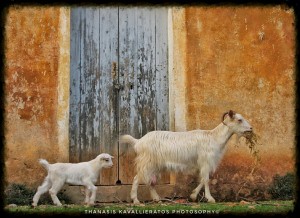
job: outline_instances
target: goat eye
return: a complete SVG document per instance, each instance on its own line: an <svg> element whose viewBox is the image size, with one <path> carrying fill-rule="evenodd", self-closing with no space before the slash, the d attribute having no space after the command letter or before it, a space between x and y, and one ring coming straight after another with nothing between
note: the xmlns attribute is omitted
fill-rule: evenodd
<svg viewBox="0 0 300 218"><path fill-rule="evenodd" d="M242 123L242 119L238 119L238 122Z"/></svg>

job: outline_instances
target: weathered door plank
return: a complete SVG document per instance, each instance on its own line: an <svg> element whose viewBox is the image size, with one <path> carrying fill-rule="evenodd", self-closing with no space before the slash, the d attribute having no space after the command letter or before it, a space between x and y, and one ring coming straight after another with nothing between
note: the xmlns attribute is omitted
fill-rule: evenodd
<svg viewBox="0 0 300 218"><path fill-rule="evenodd" d="M81 161L87 161L95 158L100 151L99 144L99 130L98 122L95 121L99 115L99 98L97 98L99 92L96 89L97 85L99 88L99 81L96 76L100 74L99 61L99 10L96 8L87 7L82 10L83 15L81 20L82 24L81 33L81 60L82 64L81 79L81 85L80 89L81 99L80 127L81 140L80 145L81 149L80 158Z"/></svg>
<svg viewBox="0 0 300 218"><path fill-rule="evenodd" d="M80 137L79 126L80 104L80 89L77 87L80 87L81 65L81 50L80 46L81 34L81 24L80 20L81 16L81 8L72 8L70 17L71 21L71 37L70 54L71 64L70 69L71 73L70 78L70 116L69 120L70 126L69 130L70 138L70 153L69 151L70 157L70 162L80 162Z"/></svg>
<svg viewBox="0 0 300 218"><path fill-rule="evenodd" d="M169 130L169 113L168 115L169 107L169 101L168 103L169 95L168 60L168 32L166 27L168 26L168 9L164 7L156 8L156 19L155 17L156 23L156 45L155 49L156 53L155 55L156 71L156 86L155 91L157 104L156 105L156 130Z"/></svg>
<svg viewBox="0 0 300 218"><path fill-rule="evenodd" d="M105 7L100 9L100 49L100 72L99 78L100 84L97 90L100 104L99 107L100 115L99 119L100 129L100 139L99 143L100 149L100 153L109 153L115 157L113 160L114 164L113 168L105 169L101 172L100 181L102 185L108 185L115 184L118 179L118 139L117 118L118 90L114 87L118 80L118 68L117 64L118 60L118 8Z"/></svg>
<svg viewBox="0 0 300 218"><path fill-rule="evenodd" d="M137 33L136 37L137 43L137 60L138 70L137 68L138 90L137 96L138 101L137 110L139 125L139 129L140 137L151 131L156 129L156 113L155 78L155 13L155 9L148 7L146 8L141 8L137 10Z"/></svg>
<svg viewBox="0 0 300 218"><path fill-rule="evenodd" d="M168 98L169 100L168 64L168 32L166 27L168 26L168 13L167 8L161 7L156 9L155 20L156 24L155 45L155 81L156 79L154 91L156 96L156 130L169 130L169 103ZM170 173L162 173L161 183L170 183Z"/></svg>
<svg viewBox="0 0 300 218"><path fill-rule="evenodd" d="M137 31L136 24L136 8L124 8L120 7L119 12L119 79L122 89L120 92L119 119L119 129L120 135L125 134L130 134L136 137L140 136L138 127L137 100L137 83L138 85L137 76L137 52L136 31ZM132 147L128 145L121 144L119 148L119 177L123 185L124 184L131 184L134 166L135 153Z"/></svg>

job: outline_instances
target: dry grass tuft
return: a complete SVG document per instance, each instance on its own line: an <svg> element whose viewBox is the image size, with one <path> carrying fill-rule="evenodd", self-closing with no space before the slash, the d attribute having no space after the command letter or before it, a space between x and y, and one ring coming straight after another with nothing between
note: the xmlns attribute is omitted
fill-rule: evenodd
<svg viewBox="0 0 300 218"><path fill-rule="evenodd" d="M250 153L255 154L253 153L258 152L257 148L258 142L258 137L253 131L249 132L251 131L247 132L245 132L243 136L244 136L246 140L246 144L249 148L250 149Z"/></svg>
<svg viewBox="0 0 300 218"><path fill-rule="evenodd" d="M252 175L257 168L258 168L260 160L258 147L257 146L259 145L258 140L259 137L253 131L249 132L251 131L247 132L246 131L243 135L246 140L245 142L247 147L249 148L250 152L254 158L254 165L251 171L250 175Z"/></svg>

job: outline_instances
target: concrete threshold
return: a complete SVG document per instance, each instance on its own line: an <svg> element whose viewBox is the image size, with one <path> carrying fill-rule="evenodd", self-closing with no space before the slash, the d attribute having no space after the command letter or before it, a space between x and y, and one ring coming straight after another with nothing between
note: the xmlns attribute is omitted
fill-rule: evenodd
<svg viewBox="0 0 300 218"><path fill-rule="evenodd" d="M131 203L130 194L132 185L115 185L113 186L97 186L96 202L103 203L113 202L122 203ZM64 194L68 196L74 204L82 204L85 198L84 186L73 186L69 185L64 187L65 191ZM174 195L174 185L168 184L163 184L155 186L158 194L159 194L161 198L167 198L165 197L172 198ZM139 185L138 192L138 199L141 201L150 201L152 200L150 196L149 188L145 185Z"/></svg>

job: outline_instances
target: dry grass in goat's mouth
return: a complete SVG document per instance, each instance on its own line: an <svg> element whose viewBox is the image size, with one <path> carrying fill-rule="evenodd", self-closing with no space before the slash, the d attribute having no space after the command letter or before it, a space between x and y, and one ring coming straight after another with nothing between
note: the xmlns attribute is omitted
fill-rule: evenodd
<svg viewBox="0 0 300 218"><path fill-rule="evenodd" d="M250 174L252 175L253 174L255 169L258 167L258 164L260 160L259 154L258 156L259 151L257 147L258 143L258 136L252 131L248 131L250 132L246 132L242 135L244 136L246 140L245 142L248 147L249 147L250 151L250 152L254 158L255 159L253 168L252 169Z"/></svg>
<svg viewBox="0 0 300 218"><path fill-rule="evenodd" d="M257 136L253 131L249 131L244 133L244 137L246 138L246 144L249 148L251 153L253 153L255 151L255 147L257 144Z"/></svg>

